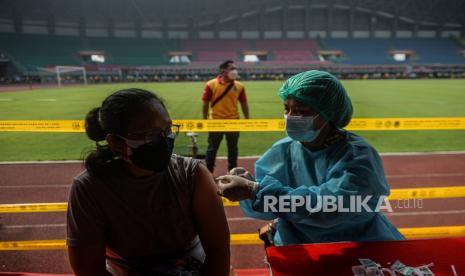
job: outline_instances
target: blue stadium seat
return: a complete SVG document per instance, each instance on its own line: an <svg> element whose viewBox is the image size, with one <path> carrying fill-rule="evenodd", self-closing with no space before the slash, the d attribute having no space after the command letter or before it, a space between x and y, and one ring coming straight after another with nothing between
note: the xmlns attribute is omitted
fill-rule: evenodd
<svg viewBox="0 0 465 276"><path fill-rule="evenodd" d="M421 64L461 64L465 63L465 59L459 55L460 46L454 41L450 39L324 39L323 42L326 50L340 50L345 54L344 63L351 64L393 64L406 63L394 61L388 53L392 50L413 50L415 55L410 62Z"/></svg>

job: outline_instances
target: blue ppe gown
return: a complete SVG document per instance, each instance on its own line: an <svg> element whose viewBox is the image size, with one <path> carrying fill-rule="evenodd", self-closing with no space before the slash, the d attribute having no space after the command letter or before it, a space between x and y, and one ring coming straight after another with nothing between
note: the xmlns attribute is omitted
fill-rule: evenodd
<svg viewBox="0 0 465 276"><path fill-rule="evenodd" d="M278 218L277 231L273 242L277 245L347 241L372 241L403 240L404 238L381 212L368 212L363 208L356 210L361 212L309 212L306 205L295 208L295 212L280 212L270 208L264 213L265 196L303 196L310 199L312 207L316 207L317 197L326 195L342 197L345 208L350 204L349 196L353 195L366 196L372 196L367 204L373 211L379 203L380 196L388 196L390 191L385 175L381 159L376 150L360 137L350 132L344 132L345 140L320 150L311 151L298 142L287 137L275 143L255 164L255 172L256 180L259 184L255 200L244 200L239 203L246 216L258 219L269 220ZM388 205L383 203L384 208Z"/></svg>

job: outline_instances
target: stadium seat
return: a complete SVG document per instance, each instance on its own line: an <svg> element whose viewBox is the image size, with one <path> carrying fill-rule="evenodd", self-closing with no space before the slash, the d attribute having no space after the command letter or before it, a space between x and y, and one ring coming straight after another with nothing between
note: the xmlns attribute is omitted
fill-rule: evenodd
<svg viewBox="0 0 465 276"><path fill-rule="evenodd" d="M456 42L450 39L423 39L324 39L325 50L339 50L343 52L344 56L344 63L351 64L398 64L403 62L394 61L388 52L392 50L411 50L415 53L411 61L415 63L424 64L432 64L436 63L447 64L461 64L465 63L465 59L459 56L459 46Z"/></svg>

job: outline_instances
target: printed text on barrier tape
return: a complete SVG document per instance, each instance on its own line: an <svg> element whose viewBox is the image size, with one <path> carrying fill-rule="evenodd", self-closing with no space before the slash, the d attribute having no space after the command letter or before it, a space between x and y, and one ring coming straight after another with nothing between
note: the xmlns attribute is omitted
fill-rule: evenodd
<svg viewBox="0 0 465 276"><path fill-rule="evenodd" d="M31 120L23 121L13 120L11 121L0 121L0 131L10 132L11 131L39 132L85 132L85 124L83 120Z"/></svg>
<svg viewBox="0 0 465 276"><path fill-rule="evenodd" d="M461 117L452 117L448 118L354 118L346 129L351 130L382 131L393 130L456 130L465 129L465 118ZM242 131L246 132L251 131L284 131L285 125L283 119L251 119L249 120L174 120L173 123L181 125L180 132L187 132L232 131ZM14 120L8 120L6 121L0 121L0 131L7 132L15 131L38 132L85 132L85 123L81 120L28 120L24 121Z"/></svg>
<svg viewBox="0 0 465 276"><path fill-rule="evenodd" d="M400 189L395 189L391 190L391 195L387 198L390 200L400 200L422 198L426 199L443 198L456 198L465 197L465 186L450 186L452 187L422 188ZM0 204L0 213L13 213L36 212L61 212L67 210L67 203L37 203L33 204ZM239 206L239 202L232 202L225 198L222 198L224 206Z"/></svg>
<svg viewBox="0 0 465 276"><path fill-rule="evenodd" d="M436 238L459 237L465 237L465 226L448 226L446 227L432 227L410 228L400 228L399 231L408 239L427 239ZM37 240L35 241L6 241L0 242L0 251L25 250L61 250L66 249L66 240ZM231 234L231 245L244 245L263 244L263 242L259 239L258 234Z"/></svg>

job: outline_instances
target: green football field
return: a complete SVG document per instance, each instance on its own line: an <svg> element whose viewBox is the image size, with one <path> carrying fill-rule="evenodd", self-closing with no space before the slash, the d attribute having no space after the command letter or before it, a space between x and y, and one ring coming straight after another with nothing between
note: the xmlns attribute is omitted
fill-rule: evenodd
<svg viewBox="0 0 465 276"><path fill-rule="evenodd" d="M156 93L164 98L173 119L201 119L201 107L200 96L204 86L203 82L189 83L141 83L85 86L59 89L53 88L38 90L0 93L0 120L40 120L83 119L88 110L100 105L101 101L109 94L119 89L134 87L146 89ZM354 80L343 82L352 99L355 110L354 118L407 117L465 117L465 80ZM0 132L0 161L47 160L73 160L82 158L94 146L84 133L50 133ZM381 152L419 152L465 150L465 130L447 131L361 131L357 133L365 138ZM269 118L283 118L283 108L277 93L282 82L274 81L245 82L252 118L260 119ZM276 141L285 136L284 132L241 133L239 149L241 156L260 155ZM175 152L181 154L188 154L190 141L182 132L177 140ZM206 134L199 134L200 148L203 152L206 147ZM226 155L225 141L220 148L219 155Z"/></svg>

